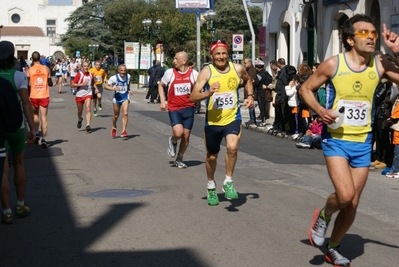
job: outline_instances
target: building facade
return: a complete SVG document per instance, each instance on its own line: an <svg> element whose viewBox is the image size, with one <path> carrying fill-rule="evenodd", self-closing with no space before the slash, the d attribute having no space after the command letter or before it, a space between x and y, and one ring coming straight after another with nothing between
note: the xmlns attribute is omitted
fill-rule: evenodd
<svg viewBox="0 0 399 267"><path fill-rule="evenodd" d="M265 46L265 54L264 59L267 63L274 59L285 58L287 63L296 66L302 63L306 63L311 66L316 62L320 62L344 50L340 36L340 31L341 27L347 18L359 13L366 14L372 18L377 29L381 31L383 23L394 32L399 33L399 1L395 0L251 0L252 3L263 3L263 25L266 31L265 43L260 45ZM380 37L377 42L377 50L385 51L386 50Z"/></svg>
<svg viewBox="0 0 399 267"><path fill-rule="evenodd" d="M37 51L46 56L51 56L60 58L64 56L64 48L56 45L60 40L60 35L66 33L69 24L64 20L79 7L88 1L86 0L28 0L30 1L15 0L11 1L7 0L0 0L0 39L12 42L15 46L15 57L20 58L21 56L25 59L29 59L32 52Z"/></svg>

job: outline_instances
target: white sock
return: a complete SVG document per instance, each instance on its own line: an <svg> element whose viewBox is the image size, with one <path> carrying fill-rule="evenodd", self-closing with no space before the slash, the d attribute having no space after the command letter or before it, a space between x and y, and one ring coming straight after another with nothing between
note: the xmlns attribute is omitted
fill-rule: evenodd
<svg viewBox="0 0 399 267"><path fill-rule="evenodd" d="M20 206L24 206L24 200L22 201L17 201L17 205Z"/></svg>
<svg viewBox="0 0 399 267"><path fill-rule="evenodd" d="M216 185L214 181L208 181L207 184L207 189L215 189L216 187Z"/></svg>
<svg viewBox="0 0 399 267"><path fill-rule="evenodd" d="M9 209L4 209L3 212L4 215L8 213L12 213L12 212L11 208L7 208Z"/></svg>
<svg viewBox="0 0 399 267"><path fill-rule="evenodd" d="M226 175L226 177L223 183L224 185L228 182L233 182L232 177Z"/></svg>

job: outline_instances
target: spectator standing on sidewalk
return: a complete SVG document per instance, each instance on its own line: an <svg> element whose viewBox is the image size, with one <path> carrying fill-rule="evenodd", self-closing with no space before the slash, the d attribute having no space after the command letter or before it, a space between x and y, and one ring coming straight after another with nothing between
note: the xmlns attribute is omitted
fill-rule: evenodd
<svg viewBox="0 0 399 267"><path fill-rule="evenodd" d="M255 60L255 66L257 73L253 86L257 97L258 106L260 111L260 123L257 125L260 127L266 127L266 120L269 119L269 114L271 98L271 90L266 87L272 83L272 76L264 68L264 62L260 60Z"/></svg>
<svg viewBox="0 0 399 267"><path fill-rule="evenodd" d="M254 83L257 73L256 69L253 64L252 59L248 58L247 58L245 59L244 60L244 66L246 70L246 71L251 78L251 82ZM256 125L256 119L255 110L255 106L251 108L249 108L249 114L250 118L248 122L246 122L246 127L248 128L249 125L254 124ZM248 95L248 94L245 90L244 92L244 100L247 99ZM254 101L257 99L253 99Z"/></svg>

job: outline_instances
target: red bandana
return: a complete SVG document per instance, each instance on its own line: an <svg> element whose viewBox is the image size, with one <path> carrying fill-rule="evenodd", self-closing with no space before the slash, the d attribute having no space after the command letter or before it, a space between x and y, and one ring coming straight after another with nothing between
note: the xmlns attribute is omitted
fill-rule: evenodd
<svg viewBox="0 0 399 267"><path fill-rule="evenodd" d="M214 50L221 47L225 48L228 52L229 49L228 44L226 42L218 40L219 41L213 42L211 43L210 48L210 54L213 54Z"/></svg>

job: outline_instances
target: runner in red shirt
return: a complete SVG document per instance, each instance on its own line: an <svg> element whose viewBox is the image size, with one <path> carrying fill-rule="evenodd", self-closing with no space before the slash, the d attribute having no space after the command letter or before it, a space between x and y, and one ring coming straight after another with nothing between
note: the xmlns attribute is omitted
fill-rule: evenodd
<svg viewBox="0 0 399 267"><path fill-rule="evenodd" d="M183 161L183 156L189 144L189 139L194 120L195 103L189 102L189 97L199 73L188 65L188 54L185 52L178 52L175 56L173 62L174 68L168 69L165 73L158 85L158 89L160 98L160 106L161 110L169 110L169 116L172 128L172 136L169 138L167 152L170 157L176 157L174 164L179 168L187 168L187 165ZM167 103L165 101L164 86L169 86ZM177 141L181 139L178 154L176 155Z"/></svg>

